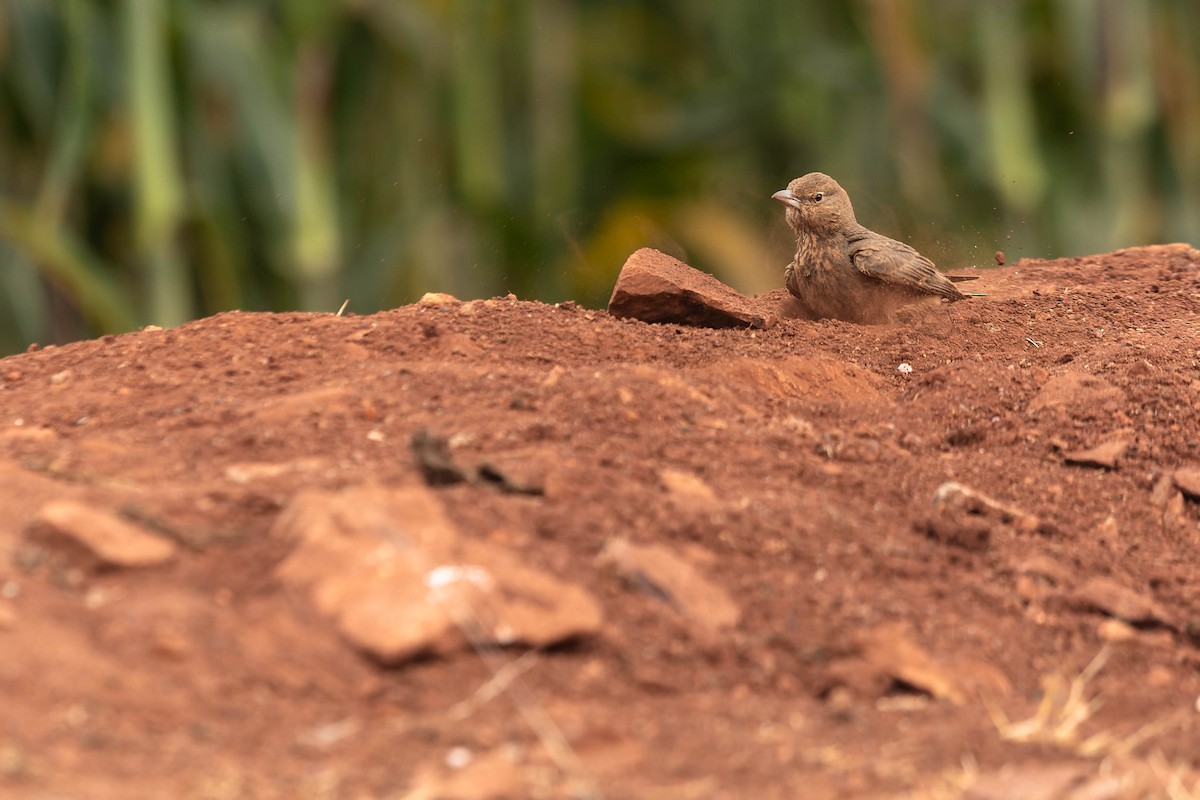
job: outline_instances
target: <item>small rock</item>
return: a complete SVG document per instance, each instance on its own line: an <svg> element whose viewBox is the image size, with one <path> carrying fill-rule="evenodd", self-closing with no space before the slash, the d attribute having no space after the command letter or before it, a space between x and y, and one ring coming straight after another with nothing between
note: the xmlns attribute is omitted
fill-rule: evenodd
<svg viewBox="0 0 1200 800"><path fill-rule="evenodd" d="M984 552L990 547L992 524L985 518L968 514L959 514L947 509L940 509L924 520L922 527L924 532L928 537L941 543L971 552Z"/></svg>
<svg viewBox="0 0 1200 800"><path fill-rule="evenodd" d="M1164 530L1173 534L1182 534L1188 532L1192 525L1187 516L1185 500L1182 492L1175 490L1171 495L1163 511L1162 519Z"/></svg>
<svg viewBox="0 0 1200 800"><path fill-rule="evenodd" d="M1051 594L1050 589L1043 580L1038 577L1029 575L1018 575L1016 580L1015 587L1016 592L1019 597L1029 603L1040 603Z"/></svg>
<svg viewBox="0 0 1200 800"><path fill-rule="evenodd" d="M1152 488L1149 501L1155 508L1164 509L1168 504L1174 494L1179 494L1174 484L1173 477L1170 473L1163 473L1159 477Z"/></svg>
<svg viewBox="0 0 1200 800"><path fill-rule="evenodd" d="M461 769L469 765L475 756L469 748L462 746L452 748L446 755L444 761L446 766L452 769Z"/></svg>
<svg viewBox="0 0 1200 800"><path fill-rule="evenodd" d="M1052 586L1064 586L1070 582L1071 574L1068 569L1050 557L1039 555L1034 555L1016 564L1015 569L1019 574L1033 576L1048 583Z"/></svg>
<svg viewBox="0 0 1200 800"><path fill-rule="evenodd" d="M413 789L407 794L402 796L401 800L425 800L432 797L441 800L502 800L509 798L534 796L534 790L523 781L517 758L518 751L505 747L501 747L473 758L462 766L437 767L426 765L417 768L412 781Z"/></svg>
<svg viewBox="0 0 1200 800"><path fill-rule="evenodd" d="M276 520L273 534L297 542L294 551L277 567L277 575L288 584L306 593L316 610L333 621L346 640L385 664L398 664L423 653L443 653L467 647L469 639L476 646L524 644L542 646L597 632L602 620L601 608L584 589L522 564L520 558L493 544L461 537L430 490L418 486L392 490L379 487L359 487L336 492L307 491L294 498Z"/></svg>
<svg viewBox="0 0 1200 800"><path fill-rule="evenodd" d="M1156 664L1147 672L1144 679L1147 686L1158 689L1164 688L1173 684L1176 680L1174 675L1170 668L1162 664Z"/></svg>
<svg viewBox="0 0 1200 800"><path fill-rule="evenodd" d="M1118 543L1120 538L1120 527L1115 515L1109 515L1100 525L1097 530L1097 537L1108 542L1111 546Z"/></svg>
<svg viewBox="0 0 1200 800"><path fill-rule="evenodd" d="M1152 376L1159 372L1159 368L1154 365L1146 359L1141 359L1131 365L1127 373L1132 377L1143 378Z"/></svg>
<svg viewBox="0 0 1200 800"><path fill-rule="evenodd" d="M1018 595L1027 602L1041 604L1046 600L1061 593L1060 588L1070 583L1070 573L1058 563L1048 557L1036 555L1015 564L1013 568L1017 574L1015 587Z"/></svg>
<svg viewBox="0 0 1200 800"><path fill-rule="evenodd" d="M1094 447L1083 450L1072 451L1064 454L1064 459L1066 463L1075 465L1114 469L1120 459L1128 449L1131 443L1127 438L1122 437L1106 441Z"/></svg>
<svg viewBox="0 0 1200 800"><path fill-rule="evenodd" d="M87 558L105 566L130 568L149 567L165 564L175 557L176 547L173 543L108 511L73 500L58 500L46 504L40 509L29 530L30 535L55 543L67 543L71 549L83 551Z"/></svg>
<svg viewBox="0 0 1200 800"><path fill-rule="evenodd" d="M422 307L453 306L460 305L463 301L448 293L432 292L427 292L419 299L417 304Z"/></svg>
<svg viewBox="0 0 1200 800"><path fill-rule="evenodd" d="M1050 379L1042 388L1029 406L1029 412L1036 412L1049 409L1063 408L1080 418L1096 417L1099 411L1112 412L1125 402L1126 396L1124 392L1104 379L1090 374L1074 370L1069 370Z"/></svg>
<svg viewBox="0 0 1200 800"><path fill-rule="evenodd" d="M753 301L713 277L652 248L642 248L631 255L622 268L608 305L608 312L616 317L633 318L652 323L671 323L714 328L769 328L776 323L775 317L756 307Z"/></svg>
<svg viewBox="0 0 1200 800"><path fill-rule="evenodd" d="M662 545L636 545L624 539L610 539L597 558L598 565L612 569L631 585L662 601L705 632L710 634L736 626L740 618L740 609L723 589L701 576L694 567Z"/></svg>
<svg viewBox="0 0 1200 800"><path fill-rule="evenodd" d="M713 489L702 479L694 473L666 468L659 471L659 478L673 499L682 507L694 508L698 507L709 508L718 505L718 499Z"/></svg>
<svg viewBox="0 0 1200 800"><path fill-rule="evenodd" d="M1194 500L1200 500L1200 468L1196 467L1185 467L1177 469L1173 474L1172 478L1174 485L1187 496Z"/></svg>
<svg viewBox="0 0 1200 800"><path fill-rule="evenodd" d="M1102 640L1113 642L1120 642L1132 640L1137 637L1137 631L1129 624L1121 620L1114 618L1109 618L1102 621L1097 629L1098 634Z"/></svg>
<svg viewBox="0 0 1200 800"><path fill-rule="evenodd" d="M224 477L231 482L244 485L259 481L270 480L294 472L298 473L315 472L323 466L323 462L316 458L305 458L292 461L282 462L242 462L231 464L224 469Z"/></svg>
<svg viewBox="0 0 1200 800"><path fill-rule="evenodd" d="M1068 763L1064 764L1031 764L1016 766L1007 766L1000 770L980 776L964 793L965 800L1011 800L1016 797L1025 800L1063 800L1072 789L1085 783L1092 769L1086 764Z"/></svg>
<svg viewBox="0 0 1200 800"><path fill-rule="evenodd" d="M323 753L328 752L341 743L355 736L362 728L362 721L355 717L347 717L338 721L332 722L301 730L294 735L296 744L309 750Z"/></svg>
<svg viewBox="0 0 1200 800"><path fill-rule="evenodd" d="M482 300L471 300L463 303L457 307L456 312L459 316L473 316L483 309L488 308L488 301Z"/></svg>
<svg viewBox="0 0 1200 800"><path fill-rule="evenodd" d="M1070 598L1072 604L1078 607L1097 610L1128 623L1138 624L1155 623L1175 628L1171 615L1156 602L1145 595L1129 589L1111 578L1095 577L1090 579L1075 591Z"/></svg>
<svg viewBox="0 0 1200 800"><path fill-rule="evenodd" d="M1040 530L1045 526L1037 516L982 494L962 484L951 481L942 484L935 492L933 498L934 509L958 514L961 520L971 516L987 519L1004 525L1008 525L1021 532L1030 533Z"/></svg>
<svg viewBox="0 0 1200 800"><path fill-rule="evenodd" d="M888 625L855 634L853 640L855 656L833 663L830 672L835 685L845 685L860 692L880 694L892 684L899 682L938 699L946 699L956 705L962 705L967 699L968 686L962 681L962 671L954 666L942 663L911 639L907 631L901 625ZM1007 684L1007 678L990 676L982 682Z"/></svg>

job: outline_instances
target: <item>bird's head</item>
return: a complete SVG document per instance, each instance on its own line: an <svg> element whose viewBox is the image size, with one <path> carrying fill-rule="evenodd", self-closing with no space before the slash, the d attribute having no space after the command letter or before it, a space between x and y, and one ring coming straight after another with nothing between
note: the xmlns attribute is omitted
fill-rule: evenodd
<svg viewBox="0 0 1200 800"><path fill-rule="evenodd" d="M771 197L787 206L785 217L789 225L797 231L804 229L812 231L835 230L855 222L855 215L848 195L836 181L824 173L814 172L792 180L786 188L775 193Z"/></svg>

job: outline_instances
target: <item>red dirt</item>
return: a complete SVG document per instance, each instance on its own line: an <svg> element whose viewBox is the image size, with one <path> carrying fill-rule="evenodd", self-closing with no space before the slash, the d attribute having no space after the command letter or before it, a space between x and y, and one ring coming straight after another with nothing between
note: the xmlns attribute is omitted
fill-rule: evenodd
<svg viewBox="0 0 1200 800"><path fill-rule="evenodd" d="M1144 764L1199 766L1200 512L1170 485L1172 471L1200 461L1200 252L1173 245L1079 259L1023 262L984 274L972 287L988 297L917 311L904 327L787 320L766 331L693 329L612 319L604 312L505 299L408 307L369 316L227 313L185 325L36 350L0 362L0 797L361 798L531 796L681 797L959 797L977 774L1035 762L1135 770ZM508 494L471 482L434 490L464 535L493 539L536 567L581 584L600 600L606 618L601 635L540 653L511 690L462 717L448 712L489 680L489 666L471 651L384 669L355 652L272 574L290 545L269 534L275 515L301 488L420 482L407 441L421 427L451 438L459 463L490 462L519 480L545 486L545 496ZM45 501L66 497L116 511L186 546L170 567L95 572L39 560L28 525ZM741 608L741 624L717 637L699 635L661 600L597 567L596 554L616 535L689 553ZM1105 704L1056 744L1046 727L1022 742L998 720L1032 718L1053 676L1076 677L1107 645L1109 658L1084 691ZM877 634L914 643L967 690L947 698L917 678L898 678L870 643ZM1110 577L1170 619L1118 626L1075 591L1092 577ZM934 490L953 480L1038 518L1029 525L933 510ZM562 775L512 699L555 720L581 762L574 775ZM1065 455L1117 436L1131 442L1113 470L1066 463ZM714 490L716 503L691 503L668 490L662 469L692 473ZM475 756L460 790L429 788L459 746ZM1149 723L1159 724L1141 742L1126 738Z"/></svg>

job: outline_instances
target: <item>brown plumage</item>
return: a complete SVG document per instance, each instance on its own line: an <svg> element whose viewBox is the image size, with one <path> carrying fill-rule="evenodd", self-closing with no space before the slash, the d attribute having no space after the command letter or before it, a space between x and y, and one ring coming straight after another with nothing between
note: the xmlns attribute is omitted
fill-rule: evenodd
<svg viewBox="0 0 1200 800"><path fill-rule="evenodd" d="M797 235L796 255L784 274L787 288L812 318L833 318L859 323L886 322L900 306L925 298L942 297L954 302L968 297L955 287L952 279L938 271L933 263L909 246L869 230L858 223L848 195L836 181L825 174L813 172L790 182L787 188L771 196L787 206L785 218Z"/></svg>

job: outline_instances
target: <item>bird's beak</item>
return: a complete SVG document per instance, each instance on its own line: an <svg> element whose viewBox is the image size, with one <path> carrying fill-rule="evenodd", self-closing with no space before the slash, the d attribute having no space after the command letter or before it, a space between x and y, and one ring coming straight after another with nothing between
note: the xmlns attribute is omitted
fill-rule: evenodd
<svg viewBox="0 0 1200 800"><path fill-rule="evenodd" d="M784 189L773 194L772 198L784 204L800 210L800 203L790 190Z"/></svg>

